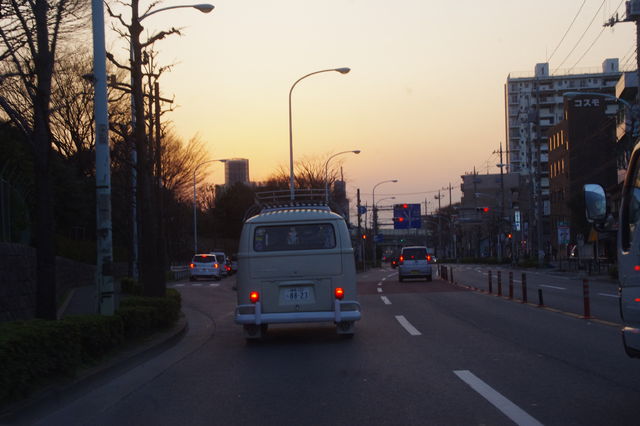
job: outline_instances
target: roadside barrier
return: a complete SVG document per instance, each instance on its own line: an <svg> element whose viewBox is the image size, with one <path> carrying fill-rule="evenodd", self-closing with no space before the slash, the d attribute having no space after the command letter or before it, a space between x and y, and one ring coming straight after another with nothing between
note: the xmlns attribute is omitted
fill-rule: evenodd
<svg viewBox="0 0 640 426"><path fill-rule="evenodd" d="M502 286L501 271L497 271L498 289L498 296L502 296Z"/></svg>
<svg viewBox="0 0 640 426"><path fill-rule="evenodd" d="M542 289L540 288L538 288L538 298L539 300L538 307L544 307L543 294Z"/></svg>
<svg viewBox="0 0 640 426"><path fill-rule="evenodd" d="M590 312L590 308L589 289L588 279L584 278L583 281L583 292L584 310L584 314L583 318L587 319L591 318Z"/></svg>
<svg viewBox="0 0 640 426"><path fill-rule="evenodd" d="M509 299L513 299L514 294L513 281L513 272L511 271L509 271Z"/></svg>
<svg viewBox="0 0 640 426"><path fill-rule="evenodd" d="M522 287L522 303L527 303L528 299L527 288L527 282L526 273L523 272L521 277Z"/></svg>
<svg viewBox="0 0 640 426"><path fill-rule="evenodd" d="M454 280L453 267L450 267L450 282L453 283L454 283Z"/></svg>
<svg viewBox="0 0 640 426"><path fill-rule="evenodd" d="M490 270L488 270L488 284L489 294L492 294L492 271Z"/></svg>

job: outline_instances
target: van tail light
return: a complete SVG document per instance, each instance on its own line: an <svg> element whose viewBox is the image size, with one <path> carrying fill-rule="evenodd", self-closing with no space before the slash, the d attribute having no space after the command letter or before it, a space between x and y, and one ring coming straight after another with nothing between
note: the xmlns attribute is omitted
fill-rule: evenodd
<svg viewBox="0 0 640 426"><path fill-rule="evenodd" d="M636 272L640 271L640 265L636 265L635 264L634 269Z"/></svg>
<svg viewBox="0 0 640 426"><path fill-rule="evenodd" d="M192 269L195 268L195 264L194 263L190 263L189 267Z"/></svg>
<svg viewBox="0 0 640 426"><path fill-rule="evenodd" d="M253 303L257 303L260 299L260 297L259 292L255 291L251 291L249 297L251 302Z"/></svg>
<svg viewBox="0 0 640 426"><path fill-rule="evenodd" d="M334 292L335 294L335 298L339 300L342 300L344 297L344 292L343 288L339 287L337 287Z"/></svg>
<svg viewBox="0 0 640 426"><path fill-rule="evenodd" d="M399 264L403 264L404 260L404 256L401 255L399 258Z"/></svg>

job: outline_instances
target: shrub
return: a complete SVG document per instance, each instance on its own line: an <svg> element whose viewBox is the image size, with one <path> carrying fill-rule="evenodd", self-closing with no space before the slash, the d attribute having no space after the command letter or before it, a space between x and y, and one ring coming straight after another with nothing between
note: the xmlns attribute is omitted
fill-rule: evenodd
<svg viewBox="0 0 640 426"><path fill-rule="evenodd" d="M121 279L121 289L122 293L127 294L140 296L142 293L142 286L134 279L130 277L125 277Z"/></svg>
<svg viewBox="0 0 640 426"><path fill-rule="evenodd" d="M78 317L71 317L56 321L35 320L4 323L0 327L0 401L6 401L24 396L37 384L51 377L72 375L82 363L98 359L122 343L122 321L116 317L105 317L97 315L87 315Z"/></svg>
<svg viewBox="0 0 640 426"><path fill-rule="evenodd" d="M173 289L168 289L166 298L154 298L134 296L124 299L115 316L92 315L72 316L56 321L35 320L0 323L0 404L25 396L36 386L51 378L67 375L73 375L81 365L96 361L123 344L126 339L139 338L150 334L158 329L170 326L179 318L181 301L179 292Z"/></svg>

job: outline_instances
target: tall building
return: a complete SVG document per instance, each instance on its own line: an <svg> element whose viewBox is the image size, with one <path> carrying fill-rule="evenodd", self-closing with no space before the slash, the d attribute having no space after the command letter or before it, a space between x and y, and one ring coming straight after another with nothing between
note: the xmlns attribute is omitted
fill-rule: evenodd
<svg viewBox="0 0 640 426"><path fill-rule="evenodd" d="M549 241L560 259L568 257L567 245L580 245L589 241L591 226L587 223L583 213L585 209L584 204L583 185L589 183L597 183L608 189L617 184L615 117L605 114L605 105L602 97L585 94L565 100L565 118L549 131L550 200L551 210L550 220L552 232ZM581 256L590 255L581 251Z"/></svg>
<svg viewBox="0 0 640 426"><path fill-rule="evenodd" d="M578 70L572 74L549 74L549 63L537 63L533 74L510 74L504 87L505 105L505 123L507 146L507 161L509 172L522 174L527 181L534 198L531 208L530 216L532 220L528 227L532 231L524 237L541 251L551 235L549 189L549 152L548 133L550 129L564 118L564 92L588 92L615 95L616 84L621 76L617 57L604 60L601 70ZM602 99L606 115L615 115L618 108L615 99Z"/></svg>
<svg viewBox="0 0 640 426"><path fill-rule="evenodd" d="M235 159L228 159L225 163L225 185L229 186L239 182L246 184L250 183L249 182L249 159L233 158Z"/></svg>

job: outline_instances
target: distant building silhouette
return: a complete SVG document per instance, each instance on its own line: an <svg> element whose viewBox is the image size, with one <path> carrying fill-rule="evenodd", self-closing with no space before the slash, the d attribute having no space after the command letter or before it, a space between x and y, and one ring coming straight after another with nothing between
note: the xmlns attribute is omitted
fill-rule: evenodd
<svg viewBox="0 0 640 426"><path fill-rule="evenodd" d="M225 185L232 185L238 182L249 184L249 159L235 158L234 159L230 159L225 162Z"/></svg>

